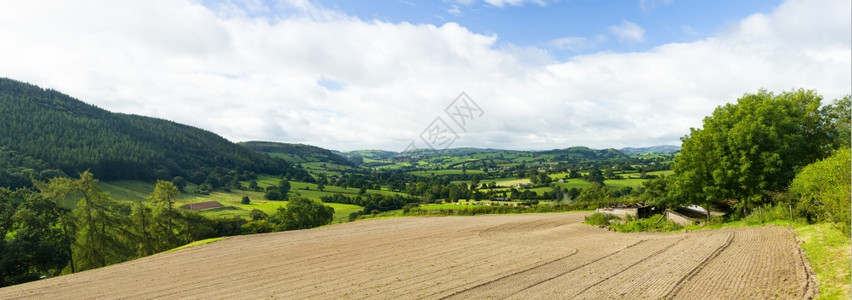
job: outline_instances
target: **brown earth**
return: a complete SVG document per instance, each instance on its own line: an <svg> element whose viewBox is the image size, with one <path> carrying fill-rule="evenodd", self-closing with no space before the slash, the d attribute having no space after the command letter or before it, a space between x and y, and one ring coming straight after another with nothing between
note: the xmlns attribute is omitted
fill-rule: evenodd
<svg viewBox="0 0 852 300"><path fill-rule="evenodd" d="M160 254L100 269L0 289L0 299L31 298L49 299L112 298L166 298L235 299L280 298L284 299L339 298L566 299L654 299L667 298L690 299L806 299L815 292L813 279L790 228L773 226L724 229L665 234L657 233L621 234L582 224L584 213L540 214L377 219L307 230L234 237L226 240L173 252Z"/></svg>

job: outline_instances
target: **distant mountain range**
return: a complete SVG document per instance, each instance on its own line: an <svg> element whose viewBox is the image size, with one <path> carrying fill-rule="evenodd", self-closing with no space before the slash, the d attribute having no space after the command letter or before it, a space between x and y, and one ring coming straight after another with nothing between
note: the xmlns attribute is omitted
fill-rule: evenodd
<svg viewBox="0 0 852 300"><path fill-rule="evenodd" d="M358 157L377 160L390 159L400 156L409 157L418 157L448 155L468 155L480 153L494 153L498 152L515 153L552 154L553 155L579 155L588 158L597 158L610 157L619 155L656 154L666 154L680 152L680 146L668 145L661 145L659 146L644 147L638 148L629 147L618 149L594 149L581 146L577 146L563 149L545 150L538 151L532 150L523 151L521 150L510 150L487 148L454 148L437 150L427 149L417 149L400 152L381 150L361 150L345 152L336 151L332 150L332 152L344 157Z"/></svg>

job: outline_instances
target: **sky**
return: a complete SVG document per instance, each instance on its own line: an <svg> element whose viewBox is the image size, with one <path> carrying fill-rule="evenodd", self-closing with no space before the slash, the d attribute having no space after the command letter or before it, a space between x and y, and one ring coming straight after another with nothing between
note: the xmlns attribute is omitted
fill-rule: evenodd
<svg viewBox="0 0 852 300"><path fill-rule="evenodd" d="M852 92L852 8L848 0L757 0L753 1L651 0L620 1L590 0L363 0L280 0L22 1L0 0L0 76L51 88L107 110L161 118L209 130L235 142L257 140L310 144L334 150L380 149L398 151L414 148L474 147L525 150L546 150L579 146L610 148L675 145L717 107L763 88L776 93L801 88L817 90L827 103Z"/></svg>

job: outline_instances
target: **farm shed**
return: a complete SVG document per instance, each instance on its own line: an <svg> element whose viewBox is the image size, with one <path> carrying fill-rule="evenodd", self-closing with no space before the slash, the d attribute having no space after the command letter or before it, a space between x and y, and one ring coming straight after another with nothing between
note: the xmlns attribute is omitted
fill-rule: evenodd
<svg viewBox="0 0 852 300"><path fill-rule="evenodd" d="M627 215L631 215L636 218L641 219L647 218L655 212L656 208L651 206L647 206L643 204L618 204L620 205L615 205L597 209L596 212L606 214L617 216L621 218L626 218Z"/></svg>
<svg viewBox="0 0 852 300"><path fill-rule="evenodd" d="M680 207L675 210L670 209L666 211L666 216L667 220L677 223L681 225L699 224L707 218L706 210L700 207L696 206L692 206L688 207Z"/></svg>
<svg viewBox="0 0 852 300"><path fill-rule="evenodd" d="M221 207L223 206L222 204L216 201L209 201L205 202L202 202L184 205L182 208L192 210L202 210Z"/></svg>

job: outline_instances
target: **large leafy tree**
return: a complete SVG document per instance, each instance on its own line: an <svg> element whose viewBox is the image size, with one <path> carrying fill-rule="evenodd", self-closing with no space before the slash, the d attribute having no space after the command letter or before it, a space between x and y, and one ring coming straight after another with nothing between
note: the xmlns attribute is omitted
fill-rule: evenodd
<svg viewBox="0 0 852 300"><path fill-rule="evenodd" d="M7 234L13 230L13 216L16 210L16 204L13 200L13 192L5 188L0 188L0 238L0 251L0 287L6 286L9 276L9 272L11 269L5 258L9 252L6 239Z"/></svg>
<svg viewBox="0 0 852 300"><path fill-rule="evenodd" d="M827 105L823 110L828 126L827 130L831 135L833 142L833 147L838 149L843 148L850 148L852 145L852 125L849 124L852 120L852 96L847 95L842 98L835 100L831 105Z"/></svg>
<svg viewBox="0 0 852 300"><path fill-rule="evenodd" d="M14 222L14 233L7 237L8 242L6 251L0 257L0 269L4 269L9 284L21 283L38 279L44 276L58 276L70 260L70 253L66 251L65 237L59 225L59 219L63 212L55 203L27 190L16 191L27 199L19 206L12 218Z"/></svg>
<svg viewBox="0 0 852 300"><path fill-rule="evenodd" d="M287 207L280 207L277 212L269 218L278 225L278 230L292 230L312 228L328 224L333 220L334 209L306 198L300 197L296 197L288 202Z"/></svg>
<svg viewBox="0 0 852 300"><path fill-rule="evenodd" d="M784 190L790 183L799 169L829 154L836 137L824 110L820 108L822 97L814 91L800 89L776 95L765 90L742 96L736 103L718 107L712 114L703 120L703 128L690 130L690 134L682 138L682 149L673 166L675 174L670 183L671 196L681 203L692 203L713 206L731 206L744 215L753 205L768 201L770 192Z"/></svg>

